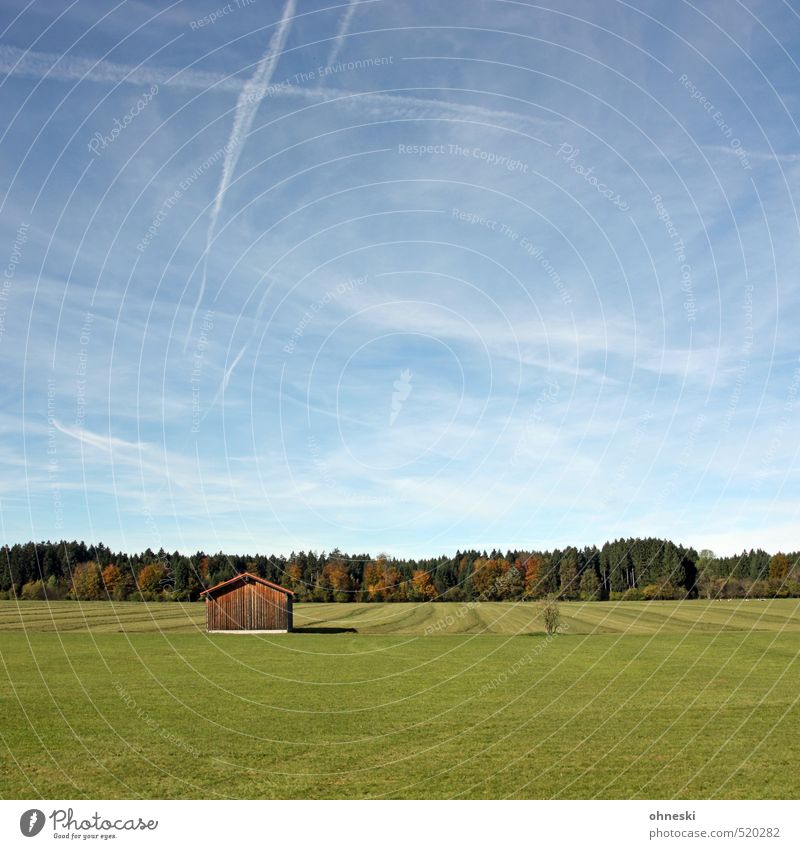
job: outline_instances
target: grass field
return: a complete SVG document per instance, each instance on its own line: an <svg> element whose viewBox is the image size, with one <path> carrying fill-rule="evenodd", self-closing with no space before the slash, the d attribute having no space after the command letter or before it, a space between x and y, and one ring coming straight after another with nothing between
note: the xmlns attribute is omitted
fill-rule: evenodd
<svg viewBox="0 0 800 849"><path fill-rule="evenodd" d="M301 605L294 610L299 633L273 636L205 635L202 605L0 602L0 732L0 794L5 798L268 798L272 797L795 798L800 794L800 603L796 600L714 602L574 603L561 605L568 631L551 640L542 636L535 605Z"/></svg>
<svg viewBox="0 0 800 849"><path fill-rule="evenodd" d="M648 635L714 633L721 631L763 631L800 633L800 600L794 599L668 602L573 602L561 604L562 620L568 634L603 634ZM463 635L494 634L512 636L543 633L536 603L480 603L299 604L294 607L294 625L299 632L355 633L366 635ZM104 602L0 602L0 632L59 632L191 634L204 631L205 613L203 604Z"/></svg>

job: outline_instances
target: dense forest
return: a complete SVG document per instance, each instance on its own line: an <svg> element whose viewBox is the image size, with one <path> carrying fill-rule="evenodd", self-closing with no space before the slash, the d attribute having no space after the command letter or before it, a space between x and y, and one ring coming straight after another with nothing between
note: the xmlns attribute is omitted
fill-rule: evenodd
<svg viewBox="0 0 800 849"><path fill-rule="evenodd" d="M770 555L762 550L751 550L734 557L717 557L710 551L697 552L666 540L635 538L608 542L601 547L569 548L551 551L466 551L424 560L396 559L383 555L302 552L288 556L244 556L198 552L192 556L149 550L133 555L115 552L103 545L91 546L75 541L17 544L0 548L0 598L165 601L195 601L203 589L246 570L294 590L297 601L324 602L383 601L512 601L554 596L568 600L638 600L687 598L800 597L800 552Z"/></svg>

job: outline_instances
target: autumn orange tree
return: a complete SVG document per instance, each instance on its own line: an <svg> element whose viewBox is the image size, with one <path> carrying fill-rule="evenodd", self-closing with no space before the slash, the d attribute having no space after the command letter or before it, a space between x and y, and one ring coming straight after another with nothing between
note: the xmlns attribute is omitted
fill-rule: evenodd
<svg viewBox="0 0 800 849"><path fill-rule="evenodd" d="M437 592L432 580L429 572L425 570L414 570L411 581L410 599L416 601L430 601L437 597Z"/></svg>
<svg viewBox="0 0 800 849"><path fill-rule="evenodd" d="M548 565L544 558L538 554L532 554L527 560L525 564L524 595L528 598L542 598L553 589L550 584L548 572Z"/></svg>
<svg viewBox="0 0 800 849"><path fill-rule="evenodd" d="M401 574L394 565L390 563L387 557L381 556L367 564L364 571L363 586L370 601L395 601L404 600L406 594Z"/></svg>
<svg viewBox="0 0 800 849"><path fill-rule="evenodd" d="M162 563L153 563L143 566L138 573L137 580L138 589L142 597L146 599L150 598L154 598L160 594L162 590L163 583L166 577L166 570Z"/></svg>
<svg viewBox="0 0 800 849"><path fill-rule="evenodd" d="M323 570L323 575L326 583L330 588L334 602L346 602L353 601L353 582L350 575L347 562L341 558L335 558L327 563Z"/></svg>
<svg viewBox="0 0 800 849"><path fill-rule="evenodd" d="M294 562L287 567L286 572L288 580L288 588L293 590L297 594L305 593L306 587L303 575L303 569L301 564Z"/></svg>
<svg viewBox="0 0 800 849"><path fill-rule="evenodd" d="M132 577L128 569L122 569L115 564L111 563L103 569L101 574L103 586L107 597L116 600L125 600L129 594L133 589L133 584Z"/></svg>
<svg viewBox="0 0 800 849"><path fill-rule="evenodd" d="M500 562L502 569L502 573L496 583L496 598L499 600L517 600L522 598L524 591L524 576L521 568L516 565L512 564L507 560L501 558Z"/></svg>
<svg viewBox="0 0 800 849"><path fill-rule="evenodd" d="M498 595L498 583L503 573L503 565L500 560L480 558L475 561L471 578L474 592L482 599L489 600L495 600Z"/></svg>

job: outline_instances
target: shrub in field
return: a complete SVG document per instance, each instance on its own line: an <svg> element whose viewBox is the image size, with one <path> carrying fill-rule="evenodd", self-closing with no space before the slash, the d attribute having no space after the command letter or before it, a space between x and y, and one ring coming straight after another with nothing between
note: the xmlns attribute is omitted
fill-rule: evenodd
<svg viewBox="0 0 800 849"><path fill-rule="evenodd" d="M44 583L40 580L27 582L22 588L21 593L21 598L27 600L44 600L46 597Z"/></svg>
<svg viewBox="0 0 800 849"><path fill-rule="evenodd" d="M166 600L163 593L149 590L140 590L140 591L132 593L128 600L148 602L157 602Z"/></svg>
<svg viewBox="0 0 800 849"><path fill-rule="evenodd" d="M557 633L561 622L559 606L554 597L548 596L539 603L539 607L543 618L545 631L549 637Z"/></svg>
<svg viewBox="0 0 800 849"><path fill-rule="evenodd" d="M790 594L789 587L785 582L780 582L771 580L769 581L770 591L770 595L775 598L788 598Z"/></svg>
<svg viewBox="0 0 800 849"><path fill-rule="evenodd" d="M747 598L757 598L761 599L770 597L770 589L768 581L762 580L758 581L754 581L749 588L746 595Z"/></svg>
<svg viewBox="0 0 800 849"><path fill-rule="evenodd" d="M62 581L58 580L55 576L51 575L46 582L43 582L41 599L49 601L55 601L64 600L69 597L69 587Z"/></svg>
<svg viewBox="0 0 800 849"><path fill-rule="evenodd" d="M168 592L165 591L164 596L165 601L187 602L192 601L192 592L185 588L184 590Z"/></svg>
<svg viewBox="0 0 800 849"><path fill-rule="evenodd" d="M747 593L747 583L745 580L736 578L728 578L723 582L721 592L719 597L727 599L744 598Z"/></svg>
<svg viewBox="0 0 800 849"><path fill-rule="evenodd" d="M751 585L744 580L731 577L718 577L705 580L698 588L700 597L708 599L724 599L743 598L753 594L751 591L756 584ZM765 581L756 582L761 590L767 585Z"/></svg>
<svg viewBox="0 0 800 849"><path fill-rule="evenodd" d="M112 599L115 601L123 601L130 599L132 591L132 587L130 587L126 584L120 584L115 586L111 595Z"/></svg>
<svg viewBox="0 0 800 849"><path fill-rule="evenodd" d="M644 600L673 600L679 598L684 597L686 593L682 593L669 582L655 584L650 584L644 587L641 591Z"/></svg>

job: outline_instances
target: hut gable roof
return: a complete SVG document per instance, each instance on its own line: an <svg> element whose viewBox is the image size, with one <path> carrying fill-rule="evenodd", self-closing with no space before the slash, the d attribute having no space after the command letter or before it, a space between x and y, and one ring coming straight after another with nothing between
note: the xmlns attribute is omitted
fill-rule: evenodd
<svg viewBox="0 0 800 849"><path fill-rule="evenodd" d="M259 583L291 596L295 595L293 591L271 582L251 573L244 572L204 590L199 595L207 595L214 594L223 588L231 587L237 583L245 583L251 581Z"/></svg>

